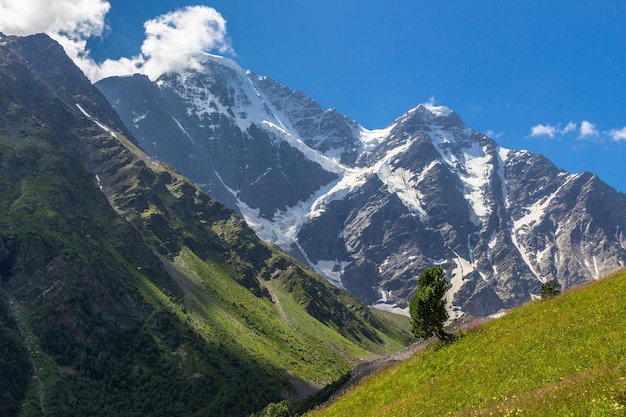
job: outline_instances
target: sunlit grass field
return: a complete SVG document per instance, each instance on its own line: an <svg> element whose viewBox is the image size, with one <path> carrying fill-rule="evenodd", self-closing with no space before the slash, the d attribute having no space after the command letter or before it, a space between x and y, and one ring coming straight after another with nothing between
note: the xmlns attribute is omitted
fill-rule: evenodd
<svg viewBox="0 0 626 417"><path fill-rule="evenodd" d="M449 345L434 345L403 363L372 376L330 406L311 412L310 416L489 416L493 415L522 416L626 416L626 269L600 281L549 300L532 302L498 319L471 330Z"/></svg>

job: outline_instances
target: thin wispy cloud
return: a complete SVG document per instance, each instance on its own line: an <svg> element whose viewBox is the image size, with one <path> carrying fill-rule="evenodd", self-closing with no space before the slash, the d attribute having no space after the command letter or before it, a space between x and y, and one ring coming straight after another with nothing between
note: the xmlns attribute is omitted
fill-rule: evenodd
<svg viewBox="0 0 626 417"><path fill-rule="evenodd" d="M188 68L198 68L207 52L234 53L227 32L225 19L214 8L203 6L190 6L159 16L144 23L146 37L141 47L139 54L114 60L108 59L101 63L95 62L87 48L88 38L105 36L108 30L104 19L110 8L110 3L102 0L34 0L26 1L0 0L0 30L6 34L25 35L44 32L61 44L70 58L80 67L90 80L95 81L109 76L142 73L155 80L161 74Z"/></svg>
<svg viewBox="0 0 626 417"><path fill-rule="evenodd" d="M493 131L495 130L489 129L484 133L489 137L495 139L499 139L503 136L505 132L504 131L498 132Z"/></svg>
<svg viewBox="0 0 626 417"><path fill-rule="evenodd" d="M559 132L564 135L571 132L576 130L577 126L577 124L571 121Z"/></svg>

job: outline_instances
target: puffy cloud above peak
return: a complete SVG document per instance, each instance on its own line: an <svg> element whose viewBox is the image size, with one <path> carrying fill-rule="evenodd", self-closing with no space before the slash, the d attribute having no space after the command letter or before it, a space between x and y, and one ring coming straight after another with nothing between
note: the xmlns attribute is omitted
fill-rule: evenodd
<svg viewBox="0 0 626 417"><path fill-rule="evenodd" d="M147 60L143 67L146 74L152 78L156 78L163 73L179 70L185 68L197 68L205 52L216 50L222 53L233 52L226 30L226 21L215 9L203 6L193 6L174 11L145 22L144 26L147 36L141 48L142 53Z"/></svg>
<svg viewBox="0 0 626 417"><path fill-rule="evenodd" d="M207 52L216 50L222 53L234 53L227 35L226 21L219 12L212 8L204 6L190 6L159 16L144 23L146 37L141 47L141 53L133 57L114 60L109 59L100 64L96 64L88 56L78 64L93 82L109 76L142 73L154 80L164 73L173 72L188 68L198 68Z"/></svg>
<svg viewBox="0 0 626 417"><path fill-rule="evenodd" d="M206 52L234 53L226 29L226 20L214 8L203 6L188 6L159 16L144 23L146 37L141 46L141 52L133 57L125 57L115 60L108 59L101 63L95 62L90 56L87 46L87 38L102 36L108 29L105 23L105 17L111 5L105 0L30 0L26 1L0 0L0 32L16 35L24 35L45 32L61 44L70 58L82 69L90 80L95 81L109 76L142 73L155 80L162 74L188 68L198 68Z"/></svg>

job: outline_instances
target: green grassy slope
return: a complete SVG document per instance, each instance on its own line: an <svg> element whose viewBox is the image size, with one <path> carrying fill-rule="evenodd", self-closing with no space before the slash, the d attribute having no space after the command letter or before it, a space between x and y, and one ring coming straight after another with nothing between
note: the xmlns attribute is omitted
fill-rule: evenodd
<svg viewBox="0 0 626 417"><path fill-rule="evenodd" d="M254 357L290 371L296 376L318 383L328 383L348 371L355 361L374 354L400 349L406 336L390 324L375 317L363 304L306 269L292 258L263 243L235 213L209 198L170 168L152 161L130 143L121 151L114 140L108 142L114 149L109 149L100 141L97 149L108 157L91 161L101 173L103 186L113 205L142 235L163 259L174 278L176 293L155 295L156 286L149 291L146 281L142 286L143 294L163 308L176 309L174 304L181 302L192 318L190 322L198 331L237 341L235 351L242 347ZM119 166L126 158L119 155L111 159L114 152L131 153L138 157L136 164ZM140 178L129 185L127 178ZM185 320L189 318L179 312L177 316Z"/></svg>
<svg viewBox="0 0 626 417"><path fill-rule="evenodd" d="M339 378L363 357L399 349L404 343L402 331L372 315L368 308L314 274L288 256L264 244L234 213L211 199L175 171L146 157L125 135L121 123L106 102L51 39L42 35L26 38L4 38L0 50L0 388L0 416L108 416L211 415L246 416L270 403L297 396L294 380L322 385ZM94 117L86 116L77 103Z"/></svg>
<svg viewBox="0 0 626 417"><path fill-rule="evenodd" d="M468 332L451 345L432 347L397 366L373 376L327 408L310 413L311 416L441 416L445 415L460 416L514 415L531 416L626 416L626 272L622 271L593 284L550 300L531 303L500 318Z"/></svg>

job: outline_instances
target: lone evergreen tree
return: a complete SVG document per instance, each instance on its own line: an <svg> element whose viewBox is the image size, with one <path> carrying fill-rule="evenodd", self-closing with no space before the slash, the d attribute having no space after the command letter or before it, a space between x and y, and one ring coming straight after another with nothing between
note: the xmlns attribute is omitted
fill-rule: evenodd
<svg viewBox="0 0 626 417"><path fill-rule="evenodd" d="M409 306L412 323L412 331L415 336L425 338L435 335L440 339L446 341L451 340L453 336L442 329L449 316L445 304L444 295L451 286L445 277L444 271L441 267L437 266L423 271L419 278L416 294L412 299Z"/></svg>
<svg viewBox="0 0 626 417"><path fill-rule="evenodd" d="M541 299L543 300L554 297L560 293L560 286L556 280L552 280L544 283L542 285L540 289Z"/></svg>

